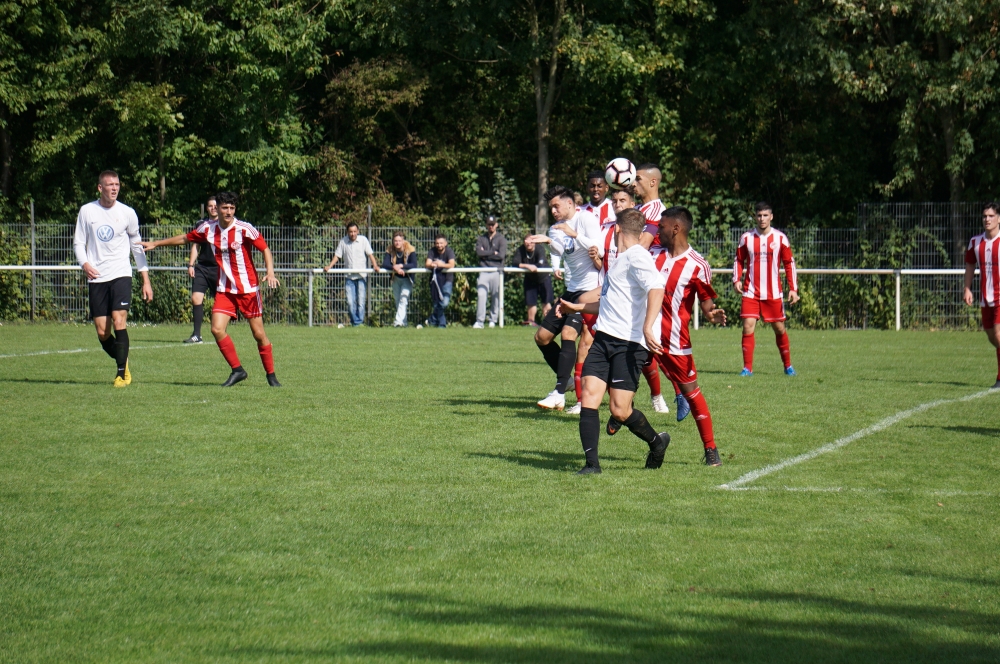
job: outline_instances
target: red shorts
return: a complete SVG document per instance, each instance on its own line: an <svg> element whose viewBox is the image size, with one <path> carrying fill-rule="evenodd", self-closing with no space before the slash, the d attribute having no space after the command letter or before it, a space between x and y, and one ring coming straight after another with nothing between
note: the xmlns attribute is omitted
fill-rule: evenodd
<svg viewBox="0 0 1000 664"><path fill-rule="evenodd" d="M697 381L697 373L693 357L693 355L673 355L666 352L655 356L667 377L673 382L679 384L687 384Z"/></svg>
<svg viewBox="0 0 1000 664"><path fill-rule="evenodd" d="M741 318L763 319L765 323L781 322L786 320L783 307L783 301L780 299L774 299L762 300L743 297L741 307Z"/></svg>
<svg viewBox="0 0 1000 664"><path fill-rule="evenodd" d="M589 330L592 336L596 335L595 334L594 326L598 319L598 314L592 314L582 313L583 322Z"/></svg>
<svg viewBox="0 0 1000 664"><path fill-rule="evenodd" d="M249 319L262 317L263 311L262 300L259 291L254 293L236 294L224 292L216 292L212 313L221 313L229 315L232 320L237 319L237 311L242 314L244 318Z"/></svg>
<svg viewBox="0 0 1000 664"><path fill-rule="evenodd" d="M997 325L1000 325L1000 317L998 317L998 307L981 307L983 329L988 330L993 328Z"/></svg>

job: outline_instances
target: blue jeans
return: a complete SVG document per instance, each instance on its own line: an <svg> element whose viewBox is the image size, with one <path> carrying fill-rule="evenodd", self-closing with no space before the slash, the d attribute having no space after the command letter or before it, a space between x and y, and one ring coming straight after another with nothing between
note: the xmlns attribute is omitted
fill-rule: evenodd
<svg viewBox="0 0 1000 664"><path fill-rule="evenodd" d="M345 284L346 296L351 324L355 326L363 325L366 311L366 279L347 279Z"/></svg>
<svg viewBox="0 0 1000 664"><path fill-rule="evenodd" d="M445 310L449 304L452 293L453 286L452 282L445 283L439 288L437 284L432 281L431 286L431 291L433 306L433 310L428 325L442 328L446 327Z"/></svg>

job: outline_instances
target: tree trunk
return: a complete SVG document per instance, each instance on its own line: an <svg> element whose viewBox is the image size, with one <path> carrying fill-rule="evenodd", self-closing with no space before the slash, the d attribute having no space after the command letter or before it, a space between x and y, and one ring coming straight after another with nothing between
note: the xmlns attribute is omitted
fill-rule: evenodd
<svg viewBox="0 0 1000 664"><path fill-rule="evenodd" d="M159 179L160 201L161 203L165 202L166 194L166 181L164 161L164 134L162 126L157 128L158 150L158 167ZM162 64L162 56L157 56L156 61L156 82L158 86L161 80Z"/></svg>
<svg viewBox="0 0 1000 664"><path fill-rule="evenodd" d="M7 118L6 109L0 107L0 163L0 193L6 198L10 198L11 182L11 164L12 160L11 151L11 143L10 134L7 125Z"/></svg>
<svg viewBox="0 0 1000 664"><path fill-rule="evenodd" d="M952 256L953 266L961 266L964 261L965 238L957 203L962 201L964 194L964 179L962 173L948 168L949 163L955 154L955 124L953 108L949 105L944 105L939 110L939 114L944 141L945 153L945 164L949 182L949 195L951 206ZM937 33L940 62L947 62L950 58L950 48L943 34Z"/></svg>
<svg viewBox="0 0 1000 664"><path fill-rule="evenodd" d="M558 53L562 20L565 12L565 0L556 0L553 7L553 12L550 41L548 45L549 56L546 64L537 54L541 48L537 6L532 2L530 6L530 37L536 56L532 63L532 70L536 108L536 122L538 153L538 204L535 222L536 232L543 233L548 229L548 209L544 195L549 187L549 153L550 121L556 97L559 62Z"/></svg>

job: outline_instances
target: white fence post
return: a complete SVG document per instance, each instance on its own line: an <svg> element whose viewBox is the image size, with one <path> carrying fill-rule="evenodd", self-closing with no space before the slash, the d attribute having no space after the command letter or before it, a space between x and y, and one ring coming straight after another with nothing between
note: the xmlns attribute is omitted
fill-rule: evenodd
<svg viewBox="0 0 1000 664"><path fill-rule="evenodd" d="M505 317L504 312L504 300L505 278L505 272L503 267L498 269L500 279L499 302L499 327L504 328L504 321Z"/></svg>
<svg viewBox="0 0 1000 664"><path fill-rule="evenodd" d="M30 224L31 252L31 262L32 266L37 265L36 256L36 240L35 217L34 200L30 199ZM37 275L35 270L31 270L31 297L30 320L34 321L36 313L36 285Z"/></svg>
<svg viewBox="0 0 1000 664"><path fill-rule="evenodd" d="M314 272L310 271L308 275L308 326L311 327L313 326L314 279Z"/></svg>
<svg viewBox="0 0 1000 664"><path fill-rule="evenodd" d="M901 274L900 270L895 270L894 274L895 278L895 321L896 331L901 331Z"/></svg>

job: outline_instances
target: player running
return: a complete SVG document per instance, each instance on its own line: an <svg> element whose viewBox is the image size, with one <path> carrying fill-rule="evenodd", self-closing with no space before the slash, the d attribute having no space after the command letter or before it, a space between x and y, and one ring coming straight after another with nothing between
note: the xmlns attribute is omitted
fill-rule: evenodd
<svg viewBox="0 0 1000 664"><path fill-rule="evenodd" d="M989 203L983 210L982 220L984 233L974 237L970 241L965 257L964 300L967 305L972 306L974 299L971 289L976 268L980 270L980 303L983 327L990 342L996 349L997 361L997 380L991 389L1000 389L1000 313L1000 235L1000 203Z"/></svg>
<svg viewBox="0 0 1000 664"><path fill-rule="evenodd" d="M201 328L204 315L204 301L206 292L215 295L215 287L218 281L219 270L214 254L214 249L207 241L192 245L190 255L188 273L193 280L191 298L193 309L193 332L190 338L183 340L186 344L203 343ZM208 215L208 220L218 220L218 215L216 198L212 196L207 200L205 209ZM196 228L207 220L203 219L196 224Z"/></svg>
<svg viewBox="0 0 1000 664"><path fill-rule="evenodd" d="M122 388L132 383L132 377L128 366L129 344L127 320L132 294L132 269L129 258L130 251L143 280L142 297L145 302L152 301L153 294L148 274L148 266L142 246L137 215L131 207L116 201L120 190L119 175L113 171L105 170L98 177L99 200L83 205L78 214L74 238L74 253L88 281L90 311L101 346L116 363L117 373L113 383L114 388Z"/></svg>
<svg viewBox="0 0 1000 664"><path fill-rule="evenodd" d="M553 267L558 270L560 258L564 260L569 270L564 299L573 303L598 285L598 268L588 253L589 247L599 245L601 237L598 221L591 213L577 209L571 190L563 186L554 186L545 196L556 224L551 227L548 235L530 235L531 241L551 245ZM553 307L544 317L535 335L535 341L547 362L558 377L554 390L537 404L541 408L551 410L563 410L565 406L565 394L572 378L576 357L576 341L582 331L583 319L578 313L562 316ZM561 346L554 341L556 335L561 335Z"/></svg>
<svg viewBox="0 0 1000 664"><path fill-rule="evenodd" d="M599 302L576 302L561 300L559 307L562 313L569 315L584 311L598 314L595 339L584 364L582 406L579 432L587 464L577 473L583 475L601 473L598 451L600 432L599 408L605 392L609 392L611 417L608 426L624 426L650 446L645 468L661 468L670 437L667 432L658 433L652 428L643 413L632 407L641 368L646 362L649 352L658 353L662 350L659 342L660 314L664 292L664 279L657 270L652 257L639 240L645 224L643 216L636 210L625 210L618 217L617 255L604 280Z"/></svg>
<svg viewBox="0 0 1000 664"><path fill-rule="evenodd" d="M656 164L647 163L636 166L636 178L633 187L635 193L642 202L639 209L646 220L646 224L640 239L641 245L647 249L658 244L658 225L664 207L659 198L659 185L662 179L662 173Z"/></svg>
<svg viewBox="0 0 1000 664"><path fill-rule="evenodd" d="M706 401L697 382L697 374L692 352L689 327L696 293L705 319L715 324L726 325L725 311L715 306L717 295L711 284L711 269L707 261L690 246L688 238L693 224L692 216L686 208L675 206L665 210L658 226L659 247L654 248L653 254L655 265L665 280L661 340L664 352L655 356L667 376L679 387L694 414L694 418L704 449L704 464L711 466L721 466L721 460L715 443L711 415Z"/></svg>
<svg viewBox="0 0 1000 664"><path fill-rule="evenodd" d="M734 263L733 281L736 291L742 295L741 316L743 323L742 347L744 366L739 376L748 377L753 376L753 359L755 344L755 328L758 317L772 326L786 375L795 376L796 372L791 364L789 342L784 323L786 319L779 272L783 265L788 286L788 303L793 304L799 301L796 269L788 238L785 234L771 227L773 216L771 205L766 202L758 202L755 207L757 225L754 229L743 234L739 242Z"/></svg>
<svg viewBox="0 0 1000 664"><path fill-rule="evenodd" d="M275 375L272 346L265 332L262 319L263 309L256 270L252 261L250 245L264 253L266 271L265 280L270 288L277 288L279 283L274 273L273 257L265 240L251 224L236 218L237 195L231 192L222 192L217 197L219 220L205 220L193 231L167 239L142 243L147 252L159 246L177 246L190 242L194 243L207 242L212 245L219 272L216 294L212 312L211 329L220 350L233 371L222 387L229 387L246 379L248 375L241 365L237 352L227 329L230 320L236 320L238 311L246 318L256 341L268 384L273 387L281 387Z"/></svg>

